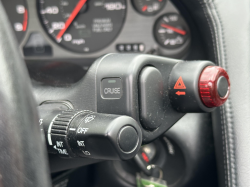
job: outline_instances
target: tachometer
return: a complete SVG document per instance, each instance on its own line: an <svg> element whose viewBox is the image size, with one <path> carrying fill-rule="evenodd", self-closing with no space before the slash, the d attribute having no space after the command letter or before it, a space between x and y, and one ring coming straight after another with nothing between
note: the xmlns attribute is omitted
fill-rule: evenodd
<svg viewBox="0 0 250 187"><path fill-rule="evenodd" d="M125 18L126 8L126 0L88 0L39 0L39 4L41 19L49 35L61 46L72 51L82 53L89 53L97 51L104 48L112 42L116 37L119 33L122 27Z"/></svg>
<svg viewBox="0 0 250 187"><path fill-rule="evenodd" d="M27 28L28 20L28 13L26 5L26 2L23 0L3 0L1 1L4 7L9 19L11 23L16 36L18 42L20 43L23 38Z"/></svg>

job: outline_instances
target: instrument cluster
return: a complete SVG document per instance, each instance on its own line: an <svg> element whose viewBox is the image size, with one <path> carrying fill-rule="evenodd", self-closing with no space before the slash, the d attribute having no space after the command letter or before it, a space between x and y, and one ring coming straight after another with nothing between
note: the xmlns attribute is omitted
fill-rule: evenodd
<svg viewBox="0 0 250 187"><path fill-rule="evenodd" d="M170 1L166 0L36 0L4 0L2 1L8 16L24 59L85 59L93 59L107 53L144 53L155 54L168 57L183 58L189 51L191 40L190 28L180 13Z"/></svg>

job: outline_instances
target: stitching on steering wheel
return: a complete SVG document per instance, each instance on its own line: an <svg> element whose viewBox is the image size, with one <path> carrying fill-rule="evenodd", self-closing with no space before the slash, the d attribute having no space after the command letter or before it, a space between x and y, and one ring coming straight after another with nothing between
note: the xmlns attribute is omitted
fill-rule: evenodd
<svg viewBox="0 0 250 187"><path fill-rule="evenodd" d="M220 108L220 113L222 117L221 120L222 139L223 149L223 155L224 163L223 161L224 168L226 172L225 179L225 186L237 186L236 175L235 164L236 166L235 157L235 150L234 130L232 122L232 107L230 97L224 108L224 106ZM202 7L203 11L208 23L212 37L213 47L216 63L227 69L226 62L226 55L224 38L223 31L223 25L221 20L217 9L213 1L209 0L210 1L204 0L203 1L199 0L199 2ZM214 9L215 12L210 10ZM213 34L213 28L215 28ZM216 43L218 47L214 44ZM231 167L229 166L231 162ZM213 27L210 25L213 24ZM208 15L210 18L209 20ZM209 6L210 3L210 8ZM230 173L231 170L231 175ZM231 181L230 179L231 176Z"/></svg>
<svg viewBox="0 0 250 187"><path fill-rule="evenodd" d="M221 109L220 107L221 125L222 134L223 152L223 157L224 161L223 161L225 172L226 170L225 177L225 185L227 186L231 186L230 175L230 169L228 161L229 161L228 145L227 128L225 118L224 119L225 112L222 107ZM210 15L211 21L213 25L215 36L215 40L217 48L217 55L219 55L214 58L218 60L217 64L219 64L223 63L222 60L224 58L220 59L221 54L220 47L221 47L219 42L218 31L217 33L218 28L216 24L215 18L211 10L209 10L213 8L211 6L210 8L207 2L206 5L206 6L208 14Z"/></svg>
<svg viewBox="0 0 250 187"><path fill-rule="evenodd" d="M212 41L214 56L217 57L218 56L217 53L216 47L215 42L216 44L215 40L215 36L214 36L212 28L211 23L208 18L207 12L205 11L205 7L206 8L204 4L205 4L205 0L204 3L200 0L199 1L199 2L201 6L205 16L206 20L207 20L210 31L212 37ZM218 62L217 58L215 58L215 63L218 64Z"/></svg>
<svg viewBox="0 0 250 187"><path fill-rule="evenodd" d="M218 64L218 61L217 56L218 58L215 42L216 44L215 40L215 36L213 35L215 35L212 28L211 24L212 24L208 17L208 11L207 9L209 8L205 7L206 2L204 1L206 0L203 0L203 2L200 0L199 1L199 2L201 6L204 13L206 19L209 26L210 31L212 38L213 50L215 58L215 63ZM225 147L226 147L225 143L225 139L224 124L222 120L221 118L221 124L223 124L221 127L222 133L222 139L223 155L223 160L224 160L223 162L224 170L227 172L225 173L227 176L228 172L226 161L227 159L226 160L226 155L225 151L226 153ZM226 175L225 178L225 185L228 186L227 177ZM220 109L220 113L222 116L222 112Z"/></svg>
<svg viewBox="0 0 250 187"><path fill-rule="evenodd" d="M228 155L229 159L229 171L231 172L229 176L231 179L230 181L230 178L228 179L233 187L237 186L236 170L235 164L236 166L235 155L235 148L234 127L232 122L233 120L232 108L231 99L229 98L227 103L225 103L225 105L220 108L223 112L223 116L222 114L224 124L226 128L226 135L228 135L228 139L227 140L229 147L229 151ZM221 47L218 49L224 49L220 51L224 53L221 55L223 60L218 62L223 62L220 65L226 69L227 69L227 61L226 52L225 41L223 33L224 33L223 25L221 20L217 9L213 1L212 0L211 7L212 5L215 11L215 15L217 18L218 24L220 27L221 32L218 32L219 35L221 33L221 42L220 41ZM228 146L227 149L228 151Z"/></svg>

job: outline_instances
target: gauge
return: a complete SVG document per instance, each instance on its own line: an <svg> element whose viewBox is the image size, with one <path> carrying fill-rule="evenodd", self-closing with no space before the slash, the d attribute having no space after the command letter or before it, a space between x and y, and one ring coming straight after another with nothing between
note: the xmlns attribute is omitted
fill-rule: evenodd
<svg viewBox="0 0 250 187"><path fill-rule="evenodd" d="M182 17L178 14L174 13L169 13L162 16L157 20L154 28L154 32L156 40L160 45L166 49L174 49L179 48L185 44L190 37L190 35L188 27L186 23Z"/></svg>
<svg viewBox="0 0 250 187"><path fill-rule="evenodd" d="M89 53L97 51L104 48L112 42L116 37L119 33L122 27L125 18L126 8L126 0L88 0L39 0L39 4L41 19L49 35L61 46L65 48L74 52L85 53Z"/></svg>
<svg viewBox="0 0 250 187"><path fill-rule="evenodd" d="M10 21L16 36L18 42L20 43L22 40L25 34L27 28L28 18L28 13L26 3L24 0L5 0L1 1L4 7Z"/></svg>
<svg viewBox="0 0 250 187"><path fill-rule="evenodd" d="M164 6L165 5L167 0L133 0L133 3L136 10L140 13L144 15L154 15L161 11Z"/></svg>

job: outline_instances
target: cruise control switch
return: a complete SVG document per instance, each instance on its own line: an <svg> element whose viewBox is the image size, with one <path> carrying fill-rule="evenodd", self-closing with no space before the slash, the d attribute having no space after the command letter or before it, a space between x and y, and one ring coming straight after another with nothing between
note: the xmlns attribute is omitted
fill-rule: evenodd
<svg viewBox="0 0 250 187"><path fill-rule="evenodd" d="M43 127L46 138L47 145L49 153L59 154L62 157L85 157L98 159L115 160L126 160L135 156L141 145L142 135L138 124L132 117L107 114L101 114L89 111L85 111L67 110L63 111L57 110L50 104L45 104L39 107L39 111L40 115L43 120Z"/></svg>

